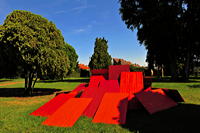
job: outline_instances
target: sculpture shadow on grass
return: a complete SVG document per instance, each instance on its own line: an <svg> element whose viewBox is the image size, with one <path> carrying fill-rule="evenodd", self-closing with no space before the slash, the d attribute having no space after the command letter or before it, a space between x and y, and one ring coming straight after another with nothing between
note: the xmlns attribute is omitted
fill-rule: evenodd
<svg viewBox="0 0 200 133"><path fill-rule="evenodd" d="M179 105L170 109L164 111L158 112L152 115L148 114L148 112L144 109L132 111L128 111L127 114L126 124L122 125L121 126L133 132L133 131L141 133L193 133L200 132L200 123L199 125L200 117L200 105L190 104L179 104Z"/></svg>
<svg viewBox="0 0 200 133"><path fill-rule="evenodd" d="M25 97L24 92L25 92L25 88L0 88L0 97ZM47 88L35 88L34 87L32 96L41 96L55 94L53 93L57 92L61 91L61 89Z"/></svg>

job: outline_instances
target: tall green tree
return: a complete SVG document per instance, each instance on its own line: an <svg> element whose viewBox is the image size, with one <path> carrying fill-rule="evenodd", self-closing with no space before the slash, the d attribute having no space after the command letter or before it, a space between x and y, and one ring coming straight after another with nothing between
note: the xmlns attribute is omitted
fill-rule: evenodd
<svg viewBox="0 0 200 133"><path fill-rule="evenodd" d="M11 68L14 68L20 65L22 69L23 67L23 72L25 76L25 82L26 94L30 95L37 79L37 76L40 72L40 75L47 75L50 73L57 77L62 77L68 72L69 64L69 60L67 55L64 49L65 44L64 39L61 33L51 21L49 21L41 16L32 13L27 11L15 10L7 16L5 20L3 25L0 30L0 48L4 58L0 58L5 62L10 61L12 65ZM34 82L34 76L36 80Z"/></svg>
<svg viewBox="0 0 200 133"><path fill-rule="evenodd" d="M78 67L77 63L78 65L78 56L75 50L70 44L66 43L64 47L64 51L65 51L69 58L69 60L70 64L69 62L70 65L68 73L68 75L77 70L78 70L77 65Z"/></svg>
<svg viewBox="0 0 200 133"><path fill-rule="evenodd" d="M200 3L196 0L119 0L121 5L120 12L122 16L122 20L126 23L128 29L134 30L137 29L138 40L146 47L147 51L147 61L149 64L150 69L155 66L160 67L164 67L169 69L173 80L176 80L180 76L184 77L186 80L188 79L190 70L194 57L199 57L196 51L199 47L199 34L195 34L199 32L200 10Z"/></svg>
<svg viewBox="0 0 200 133"><path fill-rule="evenodd" d="M108 68L109 65L111 65L112 57L109 55L108 50L108 44L107 46L108 41L103 38L96 38L94 50L94 52L90 60L89 65L90 69L99 69Z"/></svg>

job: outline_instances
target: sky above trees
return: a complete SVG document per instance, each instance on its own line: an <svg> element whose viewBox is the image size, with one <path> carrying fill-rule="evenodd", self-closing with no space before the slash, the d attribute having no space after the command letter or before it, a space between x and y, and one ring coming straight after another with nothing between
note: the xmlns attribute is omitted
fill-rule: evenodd
<svg viewBox="0 0 200 133"><path fill-rule="evenodd" d="M2 24L8 14L15 10L26 10L41 15L56 24L57 28L61 30L66 42L73 46L76 50L77 54L79 55L79 59L78 59L80 63L88 64L89 60L89 57L91 57L94 49L95 37L105 37L106 40L108 40L108 51L112 57L121 58L128 60L141 65L146 65L145 59L146 57L146 51L144 46L140 46L137 40L136 31L133 32L126 28L126 26L122 20L119 11L120 3L119 5L118 0L27 0L0 0L0 24Z"/></svg>

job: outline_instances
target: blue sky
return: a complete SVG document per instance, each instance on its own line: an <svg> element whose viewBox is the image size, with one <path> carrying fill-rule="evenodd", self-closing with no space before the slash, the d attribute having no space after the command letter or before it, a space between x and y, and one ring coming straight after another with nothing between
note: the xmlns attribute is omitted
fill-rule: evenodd
<svg viewBox="0 0 200 133"><path fill-rule="evenodd" d="M75 48L77 53L79 56L79 62L81 63L88 64L89 60L93 53L95 38L98 37L104 37L108 42L108 50L112 57L118 58L122 58L141 65L146 65L145 59L146 57L146 51L143 45L142 47L137 40L136 32L134 32L126 28L126 26L122 20L119 11L120 3L119 5L118 0L0 0L0 24L2 24L8 14L15 10L26 10L42 16L55 23L58 29L60 29L64 37L66 42L70 44Z"/></svg>

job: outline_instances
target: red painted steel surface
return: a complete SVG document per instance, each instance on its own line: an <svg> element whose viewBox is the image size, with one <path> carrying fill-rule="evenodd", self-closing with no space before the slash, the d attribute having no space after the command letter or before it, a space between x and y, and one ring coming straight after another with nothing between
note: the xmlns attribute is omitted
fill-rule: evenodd
<svg viewBox="0 0 200 133"><path fill-rule="evenodd" d="M96 87L94 88L88 89L88 92L82 95L81 97L86 98L92 98L92 101L91 102L86 109L83 114L85 116L90 117L94 117L95 114L101 102L102 98L104 95L106 91L106 88L102 88Z"/></svg>
<svg viewBox="0 0 200 133"><path fill-rule="evenodd" d="M46 103L42 106L30 114L31 115L40 116L47 117L51 115L61 106L67 101L71 98L75 97L77 94L77 92L70 92L72 93L64 94L60 94L55 97L48 102Z"/></svg>
<svg viewBox="0 0 200 133"><path fill-rule="evenodd" d="M151 91L149 92L157 93L162 95L167 96L165 92L164 92L162 88L157 88L155 89L145 90L146 92Z"/></svg>
<svg viewBox="0 0 200 133"><path fill-rule="evenodd" d="M160 111L165 110L169 108L173 107L177 105L177 103L172 100L172 99L167 96L161 94L157 92L147 91L148 92L143 91L134 95L136 96L136 97L149 113L152 114Z"/></svg>
<svg viewBox="0 0 200 133"><path fill-rule="evenodd" d="M87 83L83 83L79 84L74 90L71 91L73 92L80 91L84 91L86 88Z"/></svg>
<svg viewBox="0 0 200 133"><path fill-rule="evenodd" d="M92 122L96 123L100 123L117 124L125 124L126 120L127 107L128 103L128 95L130 94L124 93L105 93L105 94L99 107Z"/></svg>
<svg viewBox="0 0 200 133"><path fill-rule="evenodd" d="M41 124L50 126L67 127L72 127L81 115L91 101L91 99L89 98L72 98L64 104L53 114L45 120L45 121Z"/></svg>
<svg viewBox="0 0 200 133"><path fill-rule="evenodd" d="M130 66L128 65L110 65L109 68L109 80L118 80L120 76L121 72L130 72Z"/></svg>
<svg viewBox="0 0 200 133"><path fill-rule="evenodd" d="M120 84L120 91L126 93L130 93L131 96L133 93L137 93L143 90L144 86L143 81L143 76L142 72L123 72L121 73Z"/></svg>
<svg viewBox="0 0 200 133"><path fill-rule="evenodd" d="M184 102L184 100L178 91L174 89L173 90L171 89L162 89L168 97L172 98L175 102Z"/></svg>
<svg viewBox="0 0 200 133"><path fill-rule="evenodd" d="M106 79L102 76L91 76L90 78L89 87L98 87L100 82L101 81Z"/></svg>
<svg viewBox="0 0 200 133"><path fill-rule="evenodd" d="M105 81L101 81L99 85L99 88L105 89L106 87L107 92L120 92L120 90L118 80L103 80Z"/></svg>
<svg viewBox="0 0 200 133"><path fill-rule="evenodd" d="M91 70L92 75L99 75L108 74L108 69L95 69Z"/></svg>
<svg viewBox="0 0 200 133"><path fill-rule="evenodd" d="M108 79L108 69L94 69L92 70L91 71L92 75L101 75L106 79Z"/></svg>

